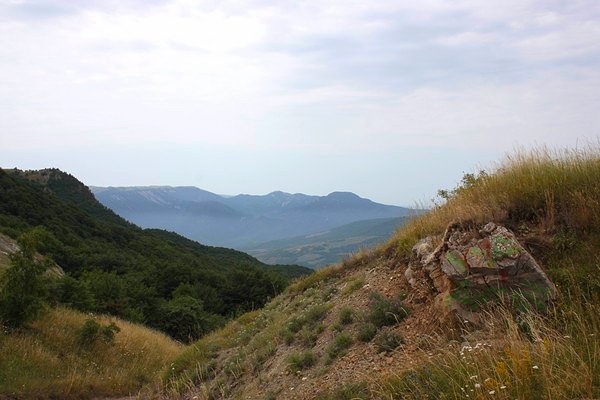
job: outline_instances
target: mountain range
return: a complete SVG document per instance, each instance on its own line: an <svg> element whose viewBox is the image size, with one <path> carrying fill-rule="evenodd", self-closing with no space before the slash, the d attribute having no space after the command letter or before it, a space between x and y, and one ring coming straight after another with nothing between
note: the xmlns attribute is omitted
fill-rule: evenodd
<svg viewBox="0 0 600 400"><path fill-rule="evenodd" d="M372 219L405 217L411 214L413 210L407 208L377 203L349 192L333 192L325 196L317 196L298 193L294 194L277 191L264 195L241 194L234 196L224 196L194 187L148 186L150 187L91 187L92 192L101 203L129 221L146 228L159 228L174 231L189 238L208 245L215 245L242 249L259 247L262 243L326 231L353 222Z"/></svg>

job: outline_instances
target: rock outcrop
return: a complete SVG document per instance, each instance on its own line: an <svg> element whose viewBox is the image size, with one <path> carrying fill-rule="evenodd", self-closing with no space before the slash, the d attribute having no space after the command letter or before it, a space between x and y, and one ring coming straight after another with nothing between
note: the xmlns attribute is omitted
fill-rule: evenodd
<svg viewBox="0 0 600 400"><path fill-rule="evenodd" d="M405 276L411 286L418 287L422 279L428 280L436 296L436 302L439 306L444 318L452 314L464 320L474 323L480 322L480 316L478 312L484 304L491 302L508 301L512 304L533 306L539 309L545 308L550 300L556 298L556 288L531 255L519 242L514 234L506 228L493 223L489 223L479 230L465 227L459 224L450 224L439 243L439 237L428 237L418 242L413 248L413 256Z"/></svg>

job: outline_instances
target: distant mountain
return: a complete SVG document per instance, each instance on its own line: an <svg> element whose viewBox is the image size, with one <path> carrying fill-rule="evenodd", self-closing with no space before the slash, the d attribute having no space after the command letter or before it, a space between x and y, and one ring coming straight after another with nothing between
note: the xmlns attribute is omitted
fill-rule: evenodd
<svg viewBox="0 0 600 400"><path fill-rule="evenodd" d="M357 221L378 218L395 218L409 215L412 211L406 208L380 204L348 192L334 192L326 196L313 196L299 193L293 194L277 191L264 195L252 195L244 194L228 197L191 187L91 187L92 191L101 203L126 219L143 227L168 229L205 244L239 248L251 247L269 241L299 236L330 229L337 226Z"/></svg>
<svg viewBox="0 0 600 400"><path fill-rule="evenodd" d="M291 209L308 205L318 200L319 196L311 196L299 193L293 194L287 193L280 191L275 191L265 195L254 195L242 194L224 199L226 204L246 214L276 214Z"/></svg>
<svg viewBox="0 0 600 400"><path fill-rule="evenodd" d="M112 209L128 210L156 210L171 207L177 209L188 204L218 202L223 200L222 196L194 187L175 187L162 186L158 187L110 187L106 188L98 187L90 187L95 196L106 206Z"/></svg>
<svg viewBox="0 0 600 400"><path fill-rule="evenodd" d="M325 231L291 238L267 242L256 246L243 249L265 263L291 263L316 268L323 267L337 262L362 248L368 248L387 241L394 231L405 223L407 217L386 218L358 221Z"/></svg>

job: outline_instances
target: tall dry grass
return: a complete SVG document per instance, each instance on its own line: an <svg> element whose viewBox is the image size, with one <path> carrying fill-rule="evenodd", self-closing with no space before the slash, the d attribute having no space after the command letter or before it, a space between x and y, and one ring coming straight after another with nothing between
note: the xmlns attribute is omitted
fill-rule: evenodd
<svg viewBox="0 0 600 400"><path fill-rule="evenodd" d="M407 255L412 247L419 239L428 235L442 233L449 223L457 221L472 221L478 223L493 221L515 225L526 223L534 223L550 231L563 227L583 231L600 230L600 146L591 145L582 149L560 150L552 150L545 148L517 152L484 174L467 176L446 202L425 215L414 219L401 228L384 248L396 250L400 255Z"/></svg>
<svg viewBox="0 0 600 400"><path fill-rule="evenodd" d="M114 321L121 330L115 337L114 345L99 341L91 347L82 347L77 340L77 331L89 316L66 308L57 308L49 311L27 329L17 333L0 333L0 395L23 399L36 398L58 398L62 399L77 398L86 398L135 394L143 385L153 380L162 368L184 350L182 345L160 333L119 319L101 316L96 319L104 325Z"/></svg>
<svg viewBox="0 0 600 400"><path fill-rule="evenodd" d="M532 314L517 318L507 312L489 320L496 325L494 334L485 339L453 346L436 349L436 355L424 364L414 369L400 371L371 379L369 397L391 399L529 399L533 400L570 399L591 399L600 397L600 307L594 303L581 304L579 312L554 310L555 315L544 317ZM557 325L558 321L569 324L560 329Z"/></svg>

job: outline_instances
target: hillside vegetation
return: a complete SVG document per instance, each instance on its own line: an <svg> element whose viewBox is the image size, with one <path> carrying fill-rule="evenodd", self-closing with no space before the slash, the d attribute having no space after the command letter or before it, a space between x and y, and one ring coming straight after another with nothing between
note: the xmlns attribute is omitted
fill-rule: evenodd
<svg viewBox="0 0 600 400"><path fill-rule="evenodd" d="M567 399L600 397L600 187L600 151L596 147L585 150L555 152L543 150L512 156L490 171L467 175L456 189L439 193L445 200L429 213L411 221L397 232L389 242L373 251L363 252L340 264L324 269L293 284L261 310L246 314L193 344L164 371L155 398L335 399ZM450 324L438 318L433 300L413 291L404 276L413 245L426 236L442 234L449 223L460 221L476 225L493 221L510 228L556 284L560 296L545 314L497 306L487 309L485 323L477 327L460 321Z"/></svg>
<svg viewBox="0 0 600 400"><path fill-rule="evenodd" d="M40 238L36 251L61 266L68 276L54 282L50 291L51 302L62 304L79 310L110 314L159 329L180 340L189 340L220 326L228 317L259 307L282 290L290 277L308 273L308 269L296 266L289 269L285 266L267 266L247 254L234 250L201 245L176 234L158 230L144 230L127 222L97 202L87 187L70 175L54 169L37 171L0 170L0 231L14 239L34 229L38 231Z"/></svg>
<svg viewBox="0 0 600 400"><path fill-rule="evenodd" d="M79 333L90 316L63 307L50 310L24 330L10 334L0 331L0 398L30 399L35 398L89 398L135 394L141 387L154 379L159 371L183 350L183 346L161 333L113 317L98 316L93 319L103 325L114 323L120 330L114 337L114 341L110 343L100 340L82 344Z"/></svg>

